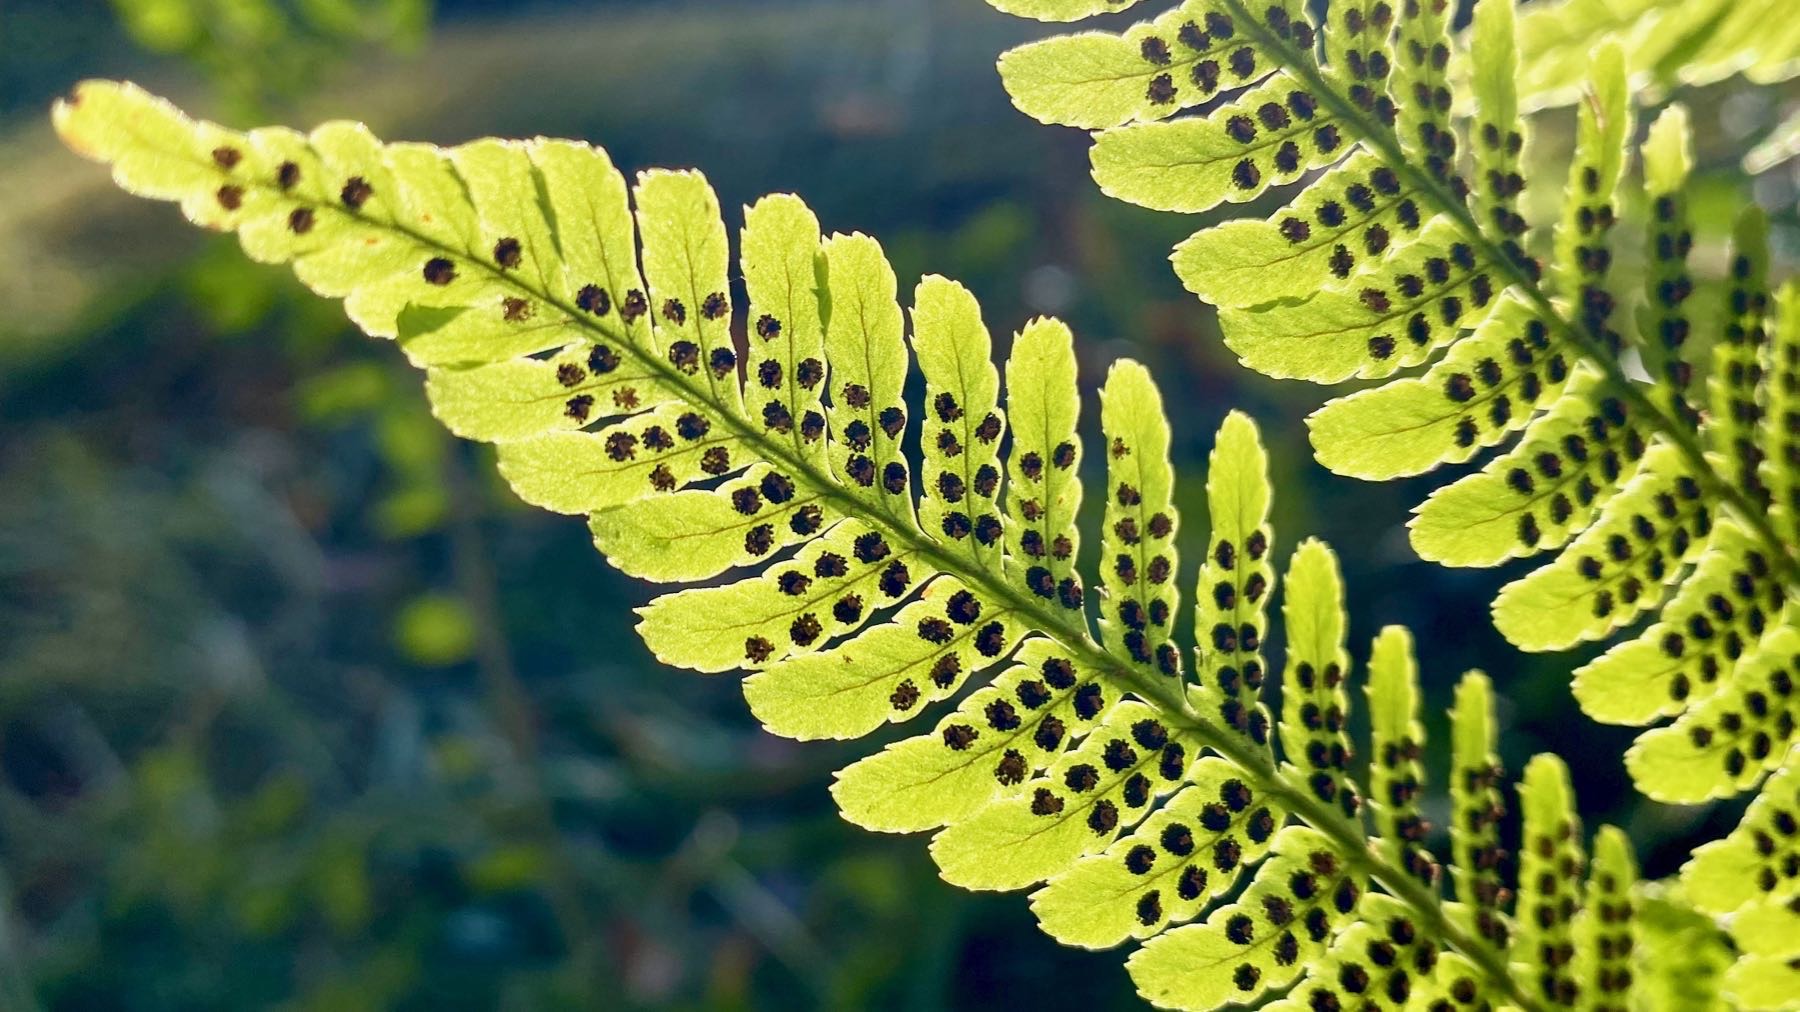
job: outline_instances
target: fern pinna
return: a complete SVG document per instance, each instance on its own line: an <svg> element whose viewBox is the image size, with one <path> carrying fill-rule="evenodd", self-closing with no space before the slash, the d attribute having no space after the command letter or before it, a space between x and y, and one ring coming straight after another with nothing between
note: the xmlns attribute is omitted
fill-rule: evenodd
<svg viewBox="0 0 1800 1012"><path fill-rule="evenodd" d="M588 518L598 547L617 568L654 581L700 583L643 607L639 631L660 659L704 672L746 669L748 703L770 730L797 738L851 738L936 710L937 726L843 769L833 791L849 820L880 831L936 831L930 848L947 880L970 889L1036 889L1032 906L1052 937L1089 948L1142 940L1127 963L1142 992L1160 1005L1200 1008L1270 998L1287 1007L1546 1008L1576 997L1602 1008L1676 987L1658 964L1636 959L1677 934L1637 930L1631 852L1617 831L1601 831L1590 867L1560 762L1540 756L1524 775L1521 875L1512 877L1500 831L1507 802L1485 677L1467 676L1455 704L1450 862L1456 902L1446 902L1423 811L1423 734L1409 637L1394 627L1375 640L1367 684L1372 722L1368 790L1354 773L1343 593L1333 553L1311 540L1292 553L1284 598L1287 685L1277 725L1260 699L1270 676L1262 650L1276 584L1265 459L1254 425L1234 413L1220 429L1207 487L1212 522L1196 593L1197 649L1178 644L1174 480L1159 393L1143 366L1118 362L1101 390L1105 502L1099 589L1083 589L1076 517L1083 494L1073 338L1062 324L1038 319L1015 336L1002 382L976 302L955 282L927 277L914 292L910 341L925 389L916 413L902 397L911 367L893 272L870 237L829 236L797 197L773 195L746 209L738 247L748 311L733 306L721 209L696 172L646 171L630 187L602 152L577 142L482 140L451 149L379 142L358 124L240 133L194 120L132 86L90 81L56 107L57 128L75 150L110 163L128 191L178 202L197 224L236 232L253 259L291 262L300 278L424 368L434 410L457 433L495 444L502 471L525 500ZM916 420L922 450L912 460L902 448Z"/></svg>
<svg viewBox="0 0 1800 1012"><path fill-rule="evenodd" d="M1762 212L1747 209L1735 229L1718 311L1698 309L1688 190L1690 130L1682 107L1664 109L1639 147L1642 187L1623 183L1635 135L1629 84L1712 80L1740 69L1763 81L1800 69L1800 32L1785 5L1751 2L1534 3L1516 20L1511 0L1479 0L1467 36L1452 37L1445 0L1331 2L1322 28L1290 1L1192 0L1121 33L1087 32L1028 43L1001 56L999 70L1017 106L1043 121L1093 129L1092 174L1107 194L1154 209L1199 213L1295 183L1267 218L1227 218L1176 246L1171 261L1186 287L1217 308L1226 343L1249 366L1270 376L1330 384L1356 378L1386 381L1329 402L1308 420L1318 460L1343 475L1385 480L1464 462L1503 444L1479 469L1441 487L1416 509L1410 540L1421 557L1454 566L1490 566L1552 552L1551 560L1501 590L1493 610L1500 631L1525 650L1564 649L1648 620L1646 627L1576 673L1575 694L1593 718L1632 726L1674 720L1643 734L1626 759L1637 785L1655 799L1691 804L1765 786L1762 801L1794 826L1800 625L1800 286L1773 280ZM1559 220L1535 226L1520 211L1529 109L1571 100L1580 94L1575 141ZM1800 894L1800 838L1758 830L1753 816L1733 838L1737 847L1763 840L1772 871L1753 895L1693 889L1693 899L1718 915L1780 909ZM1103 0L991 0L1004 11L1063 22L1120 8ZM1620 217L1642 208L1642 253L1622 248ZM1800 957L1800 933L1786 932L1783 953ZM1641 277L1621 276L1614 263L1643 262ZM1765 993L1800 987L1798 969Z"/></svg>

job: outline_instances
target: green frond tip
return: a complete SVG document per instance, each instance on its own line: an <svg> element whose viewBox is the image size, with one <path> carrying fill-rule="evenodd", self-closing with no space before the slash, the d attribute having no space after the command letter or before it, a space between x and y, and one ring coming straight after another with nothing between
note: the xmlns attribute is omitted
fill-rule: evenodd
<svg viewBox="0 0 1800 1012"><path fill-rule="evenodd" d="M1542 331L1528 305L1507 295L1489 317L1422 376L1401 379L1328 402L1306 419L1318 460L1336 473L1369 479L1386 479L1425 472L1443 463L1459 463L1510 436L1529 421L1529 413L1512 409L1552 402L1567 388L1568 365L1551 365L1543 376L1533 373L1507 375L1497 363L1514 357L1510 349L1527 346ZM1485 412L1487 425L1477 426L1470 421Z"/></svg>
<svg viewBox="0 0 1800 1012"><path fill-rule="evenodd" d="M1771 497L1761 478L1760 463L1769 450L1759 442L1758 422L1767 396L1762 383L1772 330L1769 314L1769 227L1766 213L1752 204L1745 208L1734 225L1722 333L1712 349L1712 365L1707 387L1711 413L1702 429L1713 466L1732 480L1759 506L1767 507Z"/></svg>
<svg viewBox="0 0 1800 1012"><path fill-rule="evenodd" d="M1267 520L1272 496L1266 452L1253 422L1243 412L1231 411L1219 429L1207 470L1207 499L1212 526L1196 583L1195 626L1200 641L1195 654L1201 693L1209 708L1224 715L1231 706L1229 724L1242 724L1259 739L1268 719L1257 703L1268 670L1261 645L1269 632L1267 610L1274 593L1273 531Z"/></svg>
<svg viewBox="0 0 1800 1012"><path fill-rule="evenodd" d="M1607 237L1617 217L1616 194L1627 150L1625 141L1633 132L1634 117L1625 78L1624 57L1616 44L1605 43L1593 52L1583 99L1577 106L1576 140L1559 222L1554 233L1553 281L1559 288L1582 300L1581 325L1590 337L1616 349L1622 341L1611 328L1611 310L1602 300L1611 263L1605 252Z"/></svg>
<svg viewBox="0 0 1800 1012"><path fill-rule="evenodd" d="M1514 123L1519 117L1517 92L1518 48L1515 40L1516 18L1513 0L1479 0L1474 6L1467 59L1473 74L1472 88L1479 103L1481 120L1498 126Z"/></svg>
<svg viewBox="0 0 1800 1012"><path fill-rule="evenodd" d="M1114 364L1101 391L1101 421L1107 465L1105 510L1101 549L1104 590L1099 624L1103 642L1131 659L1133 665L1155 678L1175 678L1182 672L1180 649L1173 639L1173 618L1180 608L1180 593L1176 583L1179 516L1173 504L1175 475L1169 456L1171 437L1160 394L1147 368L1133 360Z"/></svg>
<svg viewBox="0 0 1800 1012"><path fill-rule="evenodd" d="M1005 420L999 410L1000 377L991 360L991 341L975 298L963 285L934 275L921 280L913 299L913 349L926 382L926 404L956 406L955 417L946 423L944 410L924 422L929 438L925 439L920 479L928 493L919 502L919 522L927 532L941 532L955 527L967 512L968 496L952 500L943 490L956 487L978 490L991 480L998 482L1001 440L1005 433ZM958 539L971 567L999 574L1004 550L1002 540L973 537Z"/></svg>
<svg viewBox="0 0 1800 1012"><path fill-rule="evenodd" d="M1321 277L1348 276L1357 255L1375 256L1414 237L1423 225L1417 191L1404 185L1393 171L1367 152L1358 151L1326 172L1286 206L1264 219L1234 218L1203 229L1177 245L1171 257L1176 274L1187 289L1205 301L1218 306L1256 306L1315 294Z"/></svg>
<svg viewBox="0 0 1800 1012"><path fill-rule="evenodd" d="M1628 86L1624 51L1617 43L1608 41L1596 48L1591 54L1587 92L1581 103L1583 129L1593 131L1590 135L1578 137L1577 147L1591 149L1599 158L1600 186L1606 188L1616 185L1627 151L1626 138L1630 133L1633 120L1631 99Z"/></svg>
<svg viewBox="0 0 1800 1012"><path fill-rule="evenodd" d="M1652 124L1642 149L1645 196L1650 205L1645 238L1644 302L1637 310L1638 342L1646 371L1659 381L1653 395L1664 410L1691 423L1699 414L1686 393L1693 382L1693 361L1684 349L1694 328L1685 293L1692 291L1694 282L1688 262L1694 239L1685 189L1692 166L1692 137L1686 108L1678 104L1669 106Z"/></svg>
<svg viewBox="0 0 1800 1012"><path fill-rule="evenodd" d="M1656 728L1640 737L1626 755L1627 765L1640 791L1659 800L1688 803L1730 796L1750 789L1781 762L1792 737L1791 725L1800 717L1800 708L1792 698L1795 680L1800 677L1800 629L1790 623L1767 634L1738 660L1731 684L1715 688L1701 682L1694 694L1701 698L1670 726ZM1730 641L1741 637L1738 630L1726 628L1719 638ZM1665 631L1662 642L1672 646ZM1685 681L1685 672L1674 677Z"/></svg>
<svg viewBox="0 0 1800 1012"><path fill-rule="evenodd" d="M1411 634L1402 626L1388 626L1376 638L1371 648L1367 689L1371 725L1370 796L1378 836L1397 862L1428 887L1436 884L1438 867L1422 841L1429 829L1420 804L1425 784L1424 764L1425 732L1418 718L1419 702L1418 671Z"/></svg>
<svg viewBox="0 0 1800 1012"><path fill-rule="evenodd" d="M1266 523L1270 507L1271 495L1267 454L1254 421L1245 412L1233 410L1228 412L1218 431L1213 450L1209 457L1207 476L1209 515L1215 534L1239 541L1247 540Z"/></svg>
<svg viewBox="0 0 1800 1012"><path fill-rule="evenodd" d="M1272 377L1302 379L1317 383L1337 383L1353 377L1383 377L1426 360L1437 349L1456 339L1464 328L1479 328L1499 306L1491 271L1442 219L1425 227L1419 237L1358 278L1355 288L1329 287L1302 301L1286 301L1267 306L1221 308L1220 318L1227 344L1245 364ZM1491 417L1504 426L1510 411Z"/></svg>
<svg viewBox="0 0 1800 1012"><path fill-rule="evenodd" d="M1381 630L1371 647L1367 690L1372 732L1378 752L1385 752L1384 745L1392 745L1397 753L1410 753L1422 740L1422 732L1417 721L1418 697L1418 670L1413 655L1412 636L1403 626L1389 626ZM1376 761L1385 767L1385 756L1377 755Z"/></svg>
<svg viewBox="0 0 1800 1012"><path fill-rule="evenodd" d="M1678 103L1669 106L1652 122L1642 148L1644 184L1651 194L1665 194L1677 191L1684 185L1693 163L1691 128L1686 107Z"/></svg>
<svg viewBox="0 0 1800 1012"><path fill-rule="evenodd" d="M1271 186L1297 181L1309 170L1331 165L1346 153L1326 113L1318 111L1307 93L1278 78L1242 94L1230 105L1206 118L1186 118L1135 123L1100 132L1091 153L1093 175L1103 192L1131 203L1160 210L1198 212L1226 202L1237 203L1254 199ZM1250 56L1251 67L1267 67ZM1295 107L1305 110L1304 116L1294 114Z"/></svg>
<svg viewBox="0 0 1800 1012"><path fill-rule="evenodd" d="M1639 874L1629 837L1615 826L1603 826L1595 833L1593 858L1582 908L1575 927L1575 968L1580 988L1594 1007L1618 1007L1628 999L1632 983L1637 936L1634 892Z"/></svg>
<svg viewBox="0 0 1800 1012"><path fill-rule="evenodd" d="M1080 479L1081 441L1077 431L1080 401L1073 337L1066 325L1052 319L1033 320L1015 338L1006 369L1006 410L1011 423L1012 443L1009 467L1018 474L1017 494L1007 496L1007 551L1012 559L1030 559L1024 575L1038 596L1053 596L1066 605L1082 601L1081 584L1076 568L1081 538L1076 522L1084 495ZM940 422L955 409L947 403L930 406Z"/></svg>
<svg viewBox="0 0 1800 1012"><path fill-rule="evenodd" d="M1583 992L1574 961L1574 919L1582 904L1581 879L1585 867L1580 825L1576 818L1567 767L1559 758L1540 754L1527 763L1519 793L1523 822L1519 861L1518 917L1510 954L1535 998L1552 1006L1572 1006Z"/></svg>
<svg viewBox="0 0 1800 1012"><path fill-rule="evenodd" d="M1293 554L1286 577L1287 591L1282 611L1293 653L1322 665L1343 662L1344 621L1342 580L1335 554L1324 542L1309 538L1300 543Z"/></svg>
<svg viewBox="0 0 1800 1012"><path fill-rule="evenodd" d="M1351 747L1347 732L1350 706L1346 690L1350 661L1346 650L1343 587L1336 557L1323 542L1308 538L1296 548L1288 567L1282 614L1288 639L1288 661L1280 729L1281 744L1290 761L1304 774L1308 792L1320 801L1337 807L1347 816L1355 816L1361 804L1360 791L1346 770Z"/></svg>
<svg viewBox="0 0 1800 1012"><path fill-rule="evenodd" d="M1689 524L1706 534L1710 523L1691 466L1668 443L1652 445L1638 473L1600 513L1600 517L1553 562L1504 587L1494 605L1495 624L1509 640L1526 650L1565 649L1577 642L1601 638L1662 603L1668 583L1680 575L1679 567L1703 552L1706 542L1688 533Z"/></svg>
<svg viewBox="0 0 1800 1012"><path fill-rule="evenodd" d="M1451 716L1451 867L1455 897L1465 908L1479 943L1501 952L1508 944L1509 929L1504 909L1505 882L1499 869L1502 856L1500 824L1507 811L1501 788L1505 777L1495 750L1497 738L1491 682L1484 673L1473 671L1466 673L1456 686Z"/></svg>

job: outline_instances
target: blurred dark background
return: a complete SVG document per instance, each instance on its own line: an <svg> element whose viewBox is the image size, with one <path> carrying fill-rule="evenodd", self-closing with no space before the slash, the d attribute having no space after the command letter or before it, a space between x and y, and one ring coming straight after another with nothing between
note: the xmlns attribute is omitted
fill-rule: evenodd
<svg viewBox="0 0 1800 1012"><path fill-rule="evenodd" d="M1210 311L1180 290L1165 254L1202 220L1146 212L1103 199L1088 179L1083 135L1032 123L1009 107L992 67L999 51L1041 31L970 0L667 0L599 3L394 0L6 0L0 7L0 328L0 1008L803 1008L1135 1007L1119 954L1062 950L1036 932L1022 896L970 896L940 884L920 839L874 837L839 820L826 791L830 773L872 746L795 745L758 731L732 679L663 670L638 645L629 611L654 593L606 567L578 521L523 508L494 476L489 454L444 435L396 349L354 334L337 306L306 295L285 270L247 264L231 239L198 234L170 207L126 199L50 135L47 104L82 76L128 77L232 126L358 117L387 137L452 143L487 134L572 136L605 145L621 166L696 165L710 174L735 230L741 205L770 190L803 193L829 229L880 236L907 290L924 271L953 275L977 292L998 341L1040 312L1074 324L1089 390L1120 355L1149 362L1169 398L1189 527L1204 523L1203 466L1216 424L1235 406L1260 421L1274 458L1280 543L1319 534L1343 551L1357 657L1382 623L1407 623L1417 635L1434 728L1460 671L1486 667L1503 693L1504 756L1514 769L1543 748L1569 758L1588 819L1626 825L1650 874L1665 874L1736 812L1637 802L1619 758L1631 735L1583 719L1566 690L1572 658L1521 656L1493 633L1485 606L1510 573L1445 571L1412 556L1403 523L1432 481L1369 485L1331 476L1311 461L1301 420L1322 392L1258 378L1232 363ZM1778 118L1781 95L1725 86L1690 96L1701 131L1703 253L1713 255L1748 187L1732 176L1743 138ZM1782 212L1776 239L1793 258L1793 177L1778 171L1757 182L1756 198ZM1548 114L1538 150L1552 178L1568 118Z"/></svg>

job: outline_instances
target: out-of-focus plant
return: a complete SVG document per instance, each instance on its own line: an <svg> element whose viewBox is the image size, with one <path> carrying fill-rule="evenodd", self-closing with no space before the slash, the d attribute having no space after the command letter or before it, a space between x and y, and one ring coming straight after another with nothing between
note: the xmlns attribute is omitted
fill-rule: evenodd
<svg viewBox="0 0 1800 1012"><path fill-rule="evenodd" d="M241 109L254 109L314 86L322 73L360 48L376 46L402 51L413 49L423 38L431 20L433 0L111 0L123 26L136 42L151 51L188 60L200 68L219 88L222 96Z"/></svg>

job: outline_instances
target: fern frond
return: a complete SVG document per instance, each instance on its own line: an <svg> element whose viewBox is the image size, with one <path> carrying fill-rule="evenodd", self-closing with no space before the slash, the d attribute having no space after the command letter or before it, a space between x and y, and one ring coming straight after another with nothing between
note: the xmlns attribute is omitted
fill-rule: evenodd
<svg viewBox="0 0 1800 1012"><path fill-rule="evenodd" d="M1527 111L1574 103L1579 100L1587 54L1605 41L1616 41L1628 56L1633 90L1652 99L1682 85L1708 84L1740 73L1755 85L1787 80L1800 72L1800 30L1792 26L1789 7L1775 0L1556 0L1529 5L1519 17L1519 46L1526 57L1521 68L1520 87Z"/></svg>
<svg viewBox="0 0 1800 1012"><path fill-rule="evenodd" d="M1150 207L1198 210L1260 194L1271 181L1301 183L1266 220L1224 220L1177 245L1172 261L1185 286L1216 306L1226 342L1248 366L1271 376L1332 384L1354 377L1392 380L1329 402L1308 420L1318 459L1339 473L1378 480L1418 474L1499 448L1477 471L1436 490L1416 511L1410 534L1420 556L1451 565L1482 566L1549 553L1549 561L1501 590L1493 608L1497 627L1520 648L1549 651L1612 637L1645 618L1651 625L1576 674L1576 695L1595 718L1638 725L1676 717L1675 732L1646 734L1630 765L1641 789L1659 798L1690 801L1753 789L1797 739L1769 650L1795 627L1800 588L1798 352L1800 307L1771 266L1762 212L1747 210L1734 232L1721 311L1694 311L1687 113L1677 105L1656 118L1641 149L1643 201L1631 200L1632 83L1651 73L1670 81L1703 81L1740 68L1760 77L1794 72L1792 20L1758 3L1533 4L1515 17L1509 0L1480 0L1468 36L1441 51L1443 4L1337 5L1317 48L1288 7L1210 0L1182 5L1186 17L1226 19L1258 51L1260 72L1203 114L1172 118L1179 100L1155 107L1152 120L1102 128L1094 139L1094 173L1103 190ZM1520 217L1521 155L1531 138L1519 111L1566 98L1542 68L1580 68L1576 137L1558 221L1539 227ZM1320 125L1297 142L1292 173L1269 172L1266 138L1253 103L1291 92ZM1690 756L1672 745L1685 729L1744 712L1753 696L1768 720ZM1643 277L1617 278L1621 215L1645 208ZM1028 91L1039 68L1000 59L1009 91ZM1439 76L1442 60L1464 70Z"/></svg>
<svg viewBox="0 0 1800 1012"><path fill-rule="evenodd" d="M715 195L698 172L657 170L627 182L599 150L562 141L479 141L450 150L379 142L356 124L242 133L195 121L130 85L87 82L55 110L58 129L76 150L108 162L126 190L179 203L197 224L236 232L253 258L283 263L423 367L436 411L458 431L494 444L503 473L527 501L588 517L598 548L619 568L656 582L688 583L641 608L639 631L660 659L699 671L747 670L746 699L769 730L797 738L853 738L934 712L936 725L842 769L832 791L847 819L879 831L933 831L931 851L947 880L971 889L1027 889L1047 933L1091 948L1143 940L1127 961L1140 990L1159 1004L1202 1008L1286 991L1286 1002L1546 1009L1565 993L1606 994L1623 955L1605 928L1577 929L1584 902L1605 914L1622 902L1628 859L1603 839L1609 875L1586 886L1559 859L1581 852L1564 789L1533 767L1526 792L1527 833L1555 837L1557 882L1543 888L1508 878L1496 833L1502 802L1485 681L1474 675L1458 693L1453 791L1458 824L1449 864L1461 903L1444 902L1420 799L1425 778L1416 666L1404 631L1385 630L1372 653L1374 795L1354 773L1343 587L1330 549L1306 540L1291 555L1284 608L1289 686L1275 737L1261 699L1266 606L1276 591L1266 459L1253 423L1233 414L1219 431L1207 490L1214 521L1196 594L1200 633L1189 672L1174 628L1178 519L1161 396L1142 365L1115 364L1101 393L1101 444L1106 466L1097 630L1088 624L1076 533L1082 455L1072 335L1055 321L1034 321L1016 336L1002 376L976 301L954 281L927 277L914 292L910 329L896 300L897 280L874 239L829 236L797 197L772 195L746 209L738 243L748 307L732 302L728 238ZM1528 899L1554 887L1555 925L1508 940L1509 883ZM1568 938L1593 939L1595 957L1558 961L1553 988L1511 974ZM1360 799L1373 796L1377 837L1365 832ZM924 397L904 397L916 358Z"/></svg>

